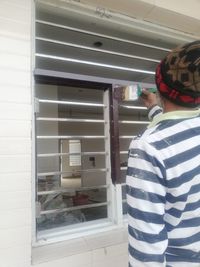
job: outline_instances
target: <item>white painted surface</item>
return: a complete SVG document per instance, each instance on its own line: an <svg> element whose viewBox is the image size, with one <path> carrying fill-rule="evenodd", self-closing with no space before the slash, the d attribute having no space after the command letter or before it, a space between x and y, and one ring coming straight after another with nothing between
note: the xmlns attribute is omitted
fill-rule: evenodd
<svg viewBox="0 0 200 267"><path fill-rule="evenodd" d="M200 37L200 17L199 13L200 7L200 0L175 0L177 1L171 0L126 0L122 1L108 0L82 0L81 2L94 6L98 10L102 11L98 13L104 18L109 10L117 12L121 14L126 15L130 17L139 19L174 29L179 30L183 32L193 34Z"/></svg>
<svg viewBox="0 0 200 267"><path fill-rule="evenodd" d="M30 9L31 1L27 0L22 2L22 0L16 1L12 0L4 1L0 1L0 93L0 215L0 267L29 267L31 260L31 88L31 75L30 68L31 46L30 40L31 36L31 16Z"/></svg>

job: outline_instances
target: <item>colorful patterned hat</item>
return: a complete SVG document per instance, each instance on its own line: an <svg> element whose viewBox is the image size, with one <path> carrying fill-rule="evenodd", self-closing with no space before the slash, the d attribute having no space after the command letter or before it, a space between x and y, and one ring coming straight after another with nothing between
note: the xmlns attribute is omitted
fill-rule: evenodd
<svg viewBox="0 0 200 267"><path fill-rule="evenodd" d="M184 46L178 47L171 51L167 55L161 62L158 66L156 70L156 76L155 78L158 89L161 95L169 100L174 103L186 107L198 107L200 104L200 41L196 41L191 43L185 44Z"/></svg>

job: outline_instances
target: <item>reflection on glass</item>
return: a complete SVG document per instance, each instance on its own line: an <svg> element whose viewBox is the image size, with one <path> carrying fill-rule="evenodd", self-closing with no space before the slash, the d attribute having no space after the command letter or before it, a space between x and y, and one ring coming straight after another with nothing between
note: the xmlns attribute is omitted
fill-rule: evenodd
<svg viewBox="0 0 200 267"><path fill-rule="evenodd" d="M38 229L39 230L52 229L50 228L65 226L78 223L94 220L105 218L107 217L107 208L106 204L104 204L107 200L107 196L106 189L93 189L95 190L81 191L76 191L72 193L57 193L49 195L44 195L39 197L40 206L42 215L37 219ZM87 205L97 204L102 203L102 206L98 207L93 207L89 208Z"/></svg>

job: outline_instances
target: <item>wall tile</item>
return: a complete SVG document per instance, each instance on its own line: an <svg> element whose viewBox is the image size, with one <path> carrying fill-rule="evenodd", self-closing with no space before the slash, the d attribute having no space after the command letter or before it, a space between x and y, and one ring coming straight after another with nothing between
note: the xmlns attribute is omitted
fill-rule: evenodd
<svg viewBox="0 0 200 267"><path fill-rule="evenodd" d="M18 103L25 104L23 103L30 104L31 104L31 88L29 87L30 88L19 87L13 85L13 86L6 85L2 85L0 88L0 102L13 103Z"/></svg>
<svg viewBox="0 0 200 267"><path fill-rule="evenodd" d="M90 252L86 252L88 253L78 254L74 255L69 257L60 259L55 261L48 262L35 265L33 266L38 267L53 267L57 266L62 267L68 267L66 266L73 267L91 267L91 254Z"/></svg>
<svg viewBox="0 0 200 267"><path fill-rule="evenodd" d="M5 68L10 69L8 68L15 69L25 71L30 71L31 65L30 61L30 57L22 55L17 55L13 53L12 54L7 52L8 53L2 52L0 52L0 66L1 68Z"/></svg>
<svg viewBox="0 0 200 267"><path fill-rule="evenodd" d="M31 173L29 172L25 172L23 173L0 173L0 192L11 192L26 191L30 191L31 187Z"/></svg>
<svg viewBox="0 0 200 267"><path fill-rule="evenodd" d="M0 18L0 24L1 26L0 31L0 35L8 36L16 38L22 38L25 40L29 40L30 42L30 27L29 23L26 24L15 21L4 19L6 18Z"/></svg>
<svg viewBox="0 0 200 267"><path fill-rule="evenodd" d="M17 139L17 138L10 139L6 139L0 138L0 156L5 155L18 155L27 154L31 154L31 140L28 138Z"/></svg>
<svg viewBox="0 0 200 267"><path fill-rule="evenodd" d="M31 192L29 191L22 191L18 192L1 192L0 197L0 212L2 211L18 209L27 208L31 209Z"/></svg>
<svg viewBox="0 0 200 267"><path fill-rule="evenodd" d="M14 139L19 138L30 138L31 136L31 122L27 121L14 121L10 120L10 121L5 120L1 120L0 134L0 138L3 137L4 137L5 142L7 137L7 141L9 142L9 138L13 137Z"/></svg>
<svg viewBox="0 0 200 267"><path fill-rule="evenodd" d="M17 39L12 37L2 36L0 34L0 51L6 53L12 53L18 55L26 56L30 56L30 45L29 41L28 41L21 39Z"/></svg>
<svg viewBox="0 0 200 267"><path fill-rule="evenodd" d="M12 247L21 246L31 242L31 227L19 227L15 228L11 228L5 231L6 230L0 230L0 241L1 239L0 245L0 249L4 249ZM1 267L1 262L0 265Z"/></svg>
<svg viewBox="0 0 200 267"><path fill-rule="evenodd" d="M9 248L0 250L0 256L1 262L0 260L1 267L30 267L29 263L31 262L31 250L29 246L25 245L21 246L13 246ZM25 265L26 264L28 265Z"/></svg>
<svg viewBox="0 0 200 267"><path fill-rule="evenodd" d="M16 156L0 156L0 167L1 173L20 172L26 172L31 171L31 156L29 155L18 155Z"/></svg>
<svg viewBox="0 0 200 267"><path fill-rule="evenodd" d="M0 17L4 17L3 18L15 21L19 21L19 22L27 24L27 20L28 22L30 19L30 12L27 8L23 8L22 6L15 5L13 4L9 1L1 1L0 4Z"/></svg>
<svg viewBox="0 0 200 267"><path fill-rule="evenodd" d="M31 7L31 1L23 0L9 0L9 4L11 4L18 7L22 7L24 9L30 9ZM8 0L1 0L2 3L8 3Z"/></svg>
<svg viewBox="0 0 200 267"><path fill-rule="evenodd" d="M0 120L31 120L31 105L27 104L23 104L17 103L18 104L12 103L0 103Z"/></svg>
<svg viewBox="0 0 200 267"><path fill-rule="evenodd" d="M5 229L9 230L9 228L22 227L26 227L31 225L31 209L29 208L24 208L26 209L9 210L5 211L1 211L0 230ZM30 247L30 244L26 244L29 245Z"/></svg>

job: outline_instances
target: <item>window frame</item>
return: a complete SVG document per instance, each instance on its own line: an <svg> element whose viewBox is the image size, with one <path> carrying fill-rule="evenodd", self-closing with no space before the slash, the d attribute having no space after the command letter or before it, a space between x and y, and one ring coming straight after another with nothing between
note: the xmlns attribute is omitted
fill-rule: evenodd
<svg viewBox="0 0 200 267"><path fill-rule="evenodd" d="M76 86L104 90L109 90L109 99L110 103L109 107L110 123L110 149L111 147L110 156L110 164L112 184L111 196L110 196L113 214L113 219L111 223L105 220L86 222L85 225L80 225L80 229L76 225L68 228L69 229L61 229L61 231L52 231L51 237L45 241L37 239L36 222L36 216L33 217L35 227L33 230L34 242L33 240L34 245L53 243L58 241L63 234L62 240L67 240L75 237L79 237L97 232L107 231L110 229L114 229L127 223L127 216L123 215L122 202L123 202L122 195L122 186L124 183L121 178L120 160L119 125L119 106L122 99L121 85L127 86L127 85L135 83L131 81L117 80L98 77L66 73L42 69L35 69L34 74L35 83L54 85ZM36 100L34 108L34 119L38 108L38 104ZM34 204L36 200L36 184L34 184L35 187ZM34 180L36 183L36 175L37 171L35 168ZM33 155L36 161L36 147L35 150L35 155ZM37 215L37 207L35 207L35 212ZM34 120L34 129L36 121ZM35 132L34 134L34 140L35 138ZM89 231L88 227L91 228Z"/></svg>
<svg viewBox="0 0 200 267"><path fill-rule="evenodd" d="M40 70L35 70L35 84L39 83L41 84L58 85L62 85L74 87L80 87L97 89L110 91L111 87L110 84L94 81L90 81L86 76L84 80L78 79L70 79L71 74L64 74L68 76L66 78L60 77L62 73L58 73L54 76L50 75L53 74L48 71L42 70L42 74L43 75L37 74L41 72ZM79 225L64 227L62 227L59 229L54 228L51 230L45 232L50 234L48 236L56 236L56 231L59 236L59 232L65 233L69 233L70 236L74 236L74 231L79 232L80 237L83 231L87 231L88 226L93 225L94 230L99 223L105 226L109 226L113 225L115 211L114 210L114 206L113 195L114 187L110 190L111 196L109 196L110 202L111 207L108 207L108 211L111 210L112 224L107 222L109 217L101 220L97 220L97 222L93 221L84 223L84 225L80 225L80 232L78 228ZM38 237L41 234L37 230L36 220L38 212L38 208L36 204L35 210L36 215L34 218L35 222L34 223L35 227L34 231L35 241L34 243L38 244ZM34 178L35 184L35 190L34 203L36 203L37 197L37 170L35 167L35 174ZM38 104L36 99L34 110L34 128L36 128L36 114L38 110ZM36 161L37 151L35 146L35 153L34 157ZM34 138L36 141L36 130L34 134ZM46 239L45 238L40 239Z"/></svg>

